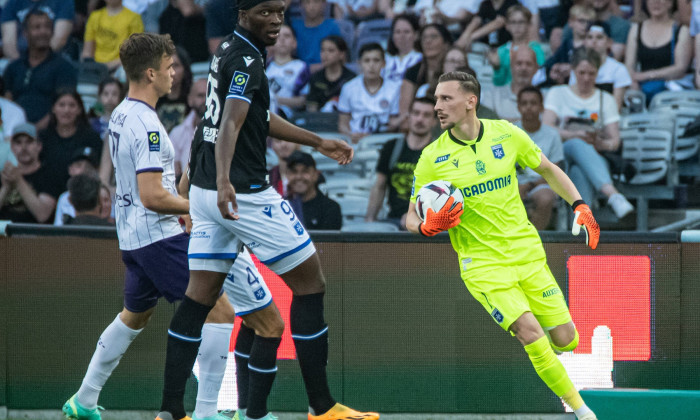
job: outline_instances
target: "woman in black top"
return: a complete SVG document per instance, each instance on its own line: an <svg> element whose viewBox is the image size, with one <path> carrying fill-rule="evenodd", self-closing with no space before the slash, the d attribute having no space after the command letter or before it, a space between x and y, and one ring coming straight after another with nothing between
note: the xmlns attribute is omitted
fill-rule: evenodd
<svg viewBox="0 0 700 420"><path fill-rule="evenodd" d="M73 90L60 90L56 96L51 109L48 127L39 133L43 146L42 153L42 162L53 171L60 185L65 185L69 177L68 170L69 162L76 149L88 147L94 148L98 154L101 153L103 143L98 133L92 129L88 121L82 100L79 94Z"/></svg>
<svg viewBox="0 0 700 420"><path fill-rule="evenodd" d="M692 55L692 46L688 28L677 24L672 16L676 8L676 0L644 0L643 7L649 17L638 24L633 24L628 34L625 56L625 63L632 78L631 89L641 89L646 93L648 102L653 95L665 90L665 81L678 79L684 76L688 69Z"/></svg>

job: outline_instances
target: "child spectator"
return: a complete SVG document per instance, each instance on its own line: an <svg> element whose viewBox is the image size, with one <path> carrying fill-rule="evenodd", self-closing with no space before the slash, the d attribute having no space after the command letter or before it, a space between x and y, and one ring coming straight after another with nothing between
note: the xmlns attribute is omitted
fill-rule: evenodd
<svg viewBox="0 0 700 420"><path fill-rule="evenodd" d="M89 58L106 65L110 71L116 70L121 64L119 57L119 45L133 33L143 32L144 28L140 15L124 7L121 0L106 0L106 6L91 13L87 21L82 54L82 58Z"/></svg>
<svg viewBox="0 0 700 420"><path fill-rule="evenodd" d="M503 45L510 40L510 34L505 30L506 15L506 11L512 6L519 4L517 0L485 0L480 4L478 12L469 23L464 31L455 44L463 49L470 50L472 43L479 42L496 47Z"/></svg>
<svg viewBox="0 0 700 420"><path fill-rule="evenodd" d="M370 43L362 46L359 53L360 66L363 74L353 79L344 85L341 91L338 107L339 115L338 129L340 133L348 134L351 138L353 143L358 143L362 137L372 133L398 130L398 118L399 109L398 104L400 84L382 79L381 71L385 64L383 47L376 43Z"/></svg>
<svg viewBox="0 0 700 420"><path fill-rule="evenodd" d="M621 16L617 16L614 12L620 12L616 1L611 0L585 0L582 4L592 8L594 12L594 17L590 20L602 21L607 22L611 29L611 37L613 41L611 48L612 54L615 59L621 62L626 55L625 51L630 27L630 22ZM570 24L563 28L562 42L567 42L573 37L572 28ZM634 7L636 8L639 2L634 1Z"/></svg>
<svg viewBox="0 0 700 420"><path fill-rule="evenodd" d="M125 96L124 87L120 81L115 78L110 77L99 83L98 90L98 101L95 107L89 111L89 121L92 128L99 134L102 139L105 139L107 132L109 120L112 112Z"/></svg>
<svg viewBox="0 0 700 420"><path fill-rule="evenodd" d="M541 123L540 116L544 110L542 93L537 88L531 86L521 89L517 95L518 109L522 118L516 125L526 131L530 137L540 148L545 156L553 163L562 166L564 158L562 142L558 131L552 127ZM517 166L517 172L518 184L521 197L526 207L530 221L538 230L545 230L550 223L552 212L557 196L544 179L531 168Z"/></svg>
<svg viewBox="0 0 700 420"><path fill-rule="evenodd" d="M543 65L545 61L545 54L540 43L535 41L528 41L528 36L532 18L532 13L525 6L519 5L515 5L508 9L506 15L506 29L511 36L512 40L505 43L496 50L491 50L488 55L488 60L495 70L493 78L493 82L494 86L502 86L508 84L511 79L510 64L511 54L519 48L529 46L535 53L538 67Z"/></svg>
<svg viewBox="0 0 700 420"><path fill-rule="evenodd" d="M265 69L269 81L270 95L278 106L278 110L270 110L289 118L295 111L304 108L305 98L301 91L308 83L310 76L308 65L303 61L292 57L297 47L297 41L293 31L288 25L282 25L277 41L270 49L275 56Z"/></svg>
<svg viewBox="0 0 700 420"><path fill-rule="evenodd" d="M609 55L612 40L610 37L610 27L606 22L600 21L596 21L590 24L586 37L584 46L597 52L601 58L601 63L596 80L596 87L613 94L619 110L622 106L625 92L632 82L630 75L625 65L616 60ZM573 85L577 82L575 75L572 71L569 81L569 85Z"/></svg>
<svg viewBox="0 0 700 420"><path fill-rule="evenodd" d="M322 68L320 56L320 40L330 35L342 35L336 22L331 19L324 18L324 12L326 8L326 0L301 0L301 4L303 11L304 19L296 19L292 20L291 25L297 38L298 44L297 54L298 58L307 63L312 74Z"/></svg>
<svg viewBox="0 0 700 420"><path fill-rule="evenodd" d="M49 17L52 29L49 42L50 49L55 52L60 52L66 44L72 30L75 10L73 1L59 0L7 0L2 8L1 26L2 38L2 48L5 59L12 60L19 58L22 53L27 51L28 41L25 34L20 30L24 25L25 18L33 11L40 11Z"/></svg>
<svg viewBox="0 0 700 420"><path fill-rule="evenodd" d="M306 98L306 102L307 110L313 112L319 111L326 112L336 112L339 95L344 84L355 77L355 73L348 69L345 65L347 59L348 49L347 45L344 39L337 35L332 35L323 39L321 43L321 62L324 68L311 75L309 83L309 91Z"/></svg>
<svg viewBox="0 0 700 420"><path fill-rule="evenodd" d="M420 28L418 18L413 15L407 14L403 14L395 17L392 22L391 31L391 35L388 42L386 58L386 65L382 76L390 80L399 82L402 80L407 69L422 60L422 54L416 50L416 45Z"/></svg>
<svg viewBox="0 0 700 420"><path fill-rule="evenodd" d="M571 69L571 58L574 50L584 45L588 27L595 17L595 12L591 7L582 5L574 5L569 12L569 25L572 30L573 36L569 38L564 38L561 45L545 63L545 74L549 84L565 84L568 80Z"/></svg>

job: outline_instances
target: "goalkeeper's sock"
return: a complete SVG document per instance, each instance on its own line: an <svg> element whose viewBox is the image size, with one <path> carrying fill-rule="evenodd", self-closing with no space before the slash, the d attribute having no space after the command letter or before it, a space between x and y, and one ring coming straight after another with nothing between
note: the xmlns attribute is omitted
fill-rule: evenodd
<svg viewBox="0 0 700 420"><path fill-rule="evenodd" d="M575 388L564 367L554 353L546 336L542 336L541 338L530 344L523 346L527 353L538 375L553 392L559 397L563 398L566 403L574 410L578 409L584 402Z"/></svg>

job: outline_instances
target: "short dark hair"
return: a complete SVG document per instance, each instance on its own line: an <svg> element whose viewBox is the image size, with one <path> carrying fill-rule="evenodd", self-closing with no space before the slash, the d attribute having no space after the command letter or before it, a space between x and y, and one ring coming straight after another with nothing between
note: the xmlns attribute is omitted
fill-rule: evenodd
<svg viewBox="0 0 700 420"><path fill-rule="evenodd" d="M326 41L333 43L337 47L340 52L344 53L346 62L348 58L348 47L347 43L344 38L338 35L330 35L325 37L321 40L321 44Z"/></svg>
<svg viewBox="0 0 700 420"><path fill-rule="evenodd" d="M528 93L532 93L538 96L539 100L543 103L544 99L541 91L539 88L530 85L523 88L518 92L517 97L517 99L518 103L521 99L521 95Z"/></svg>
<svg viewBox="0 0 700 420"><path fill-rule="evenodd" d="M119 50L119 56L129 81L133 81L138 82L142 80L145 71L150 68L159 69L163 56L170 56L174 55L176 51L175 46L169 34L144 33L133 33L129 38L122 43Z"/></svg>
<svg viewBox="0 0 700 420"><path fill-rule="evenodd" d="M438 83L441 83L451 81L455 81L459 82L460 89L465 92L471 93L477 96L477 104L480 104L481 87L479 82L475 76L467 72L459 71L454 71L452 72L444 73L438 78Z"/></svg>
<svg viewBox="0 0 700 420"><path fill-rule="evenodd" d="M94 209L98 206L100 192L102 187L101 181L94 175L84 174L80 174L69 178L67 187L68 185L69 198L71 203L77 212L89 211Z"/></svg>
<svg viewBox="0 0 700 420"><path fill-rule="evenodd" d="M384 55L384 50L382 46L378 43L374 42L370 42L370 43L363 44L360 49L358 54L358 58L361 59L364 54L371 51L379 51L383 59Z"/></svg>
<svg viewBox="0 0 700 420"><path fill-rule="evenodd" d="M45 11L37 7L32 7L34 8L31 8L22 21L22 28L27 31L30 17L34 16L38 16L45 17L47 18L53 22L53 20L49 14Z"/></svg>
<svg viewBox="0 0 700 420"><path fill-rule="evenodd" d="M424 95L426 96L416 97L411 103L411 105L409 109L412 109L414 103L421 103L431 105L433 108L435 105L435 100L433 96L431 95Z"/></svg>

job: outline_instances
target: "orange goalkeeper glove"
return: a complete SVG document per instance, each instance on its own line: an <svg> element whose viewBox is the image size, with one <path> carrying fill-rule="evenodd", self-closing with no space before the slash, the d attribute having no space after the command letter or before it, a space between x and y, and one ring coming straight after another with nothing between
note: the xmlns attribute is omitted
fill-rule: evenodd
<svg viewBox="0 0 700 420"><path fill-rule="evenodd" d="M463 213L463 203L459 203L454 207L454 197L450 197L442 208L436 213L432 208L428 208L424 222L419 225L419 230L422 235L427 236L433 236L443 231L445 231L458 225L461 220L460 218Z"/></svg>
<svg viewBox="0 0 700 420"><path fill-rule="evenodd" d="M572 229L572 235L579 235L582 225L586 233L586 244L592 249L596 249L599 241L600 233L600 228L593 215L588 205L587 206L583 200L577 200L572 205L574 212L574 219Z"/></svg>

